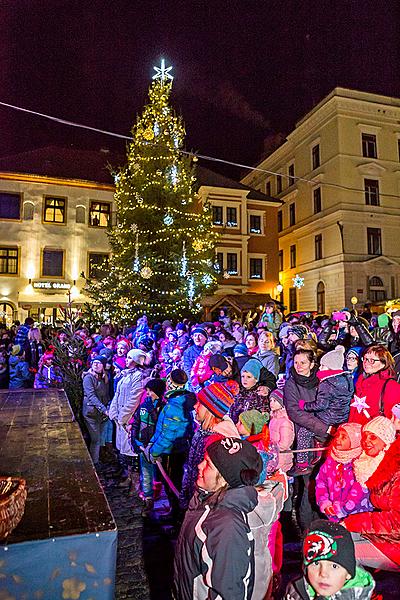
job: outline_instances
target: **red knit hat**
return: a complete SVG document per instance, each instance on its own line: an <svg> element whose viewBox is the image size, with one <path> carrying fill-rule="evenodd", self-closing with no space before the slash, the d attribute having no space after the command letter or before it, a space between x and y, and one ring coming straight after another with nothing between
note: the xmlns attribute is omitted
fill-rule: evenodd
<svg viewBox="0 0 400 600"><path fill-rule="evenodd" d="M197 400L211 412L215 416L221 418L227 414L234 401L234 397L228 389L221 383L213 383L203 388L197 395Z"/></svg>

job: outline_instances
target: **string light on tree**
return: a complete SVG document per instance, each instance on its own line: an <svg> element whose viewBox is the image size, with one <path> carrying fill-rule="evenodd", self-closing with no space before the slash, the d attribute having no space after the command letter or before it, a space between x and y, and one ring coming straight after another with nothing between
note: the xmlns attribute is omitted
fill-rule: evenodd
<svg viewBox="0 0 400 600"><path fill-rule="evenodd" d="M303 286L304 288L304 278L297 274L296 274L294 278L292 278L293 286L296 288L301 289Z"/></svg>
<svg viewBox="0 0 400 600"><path fill-rule="evenodd" d="M152 269L148 266L144 266L140 271L140 273L141 277L145 279L149 279L152 277L153 273Z"/></svg>

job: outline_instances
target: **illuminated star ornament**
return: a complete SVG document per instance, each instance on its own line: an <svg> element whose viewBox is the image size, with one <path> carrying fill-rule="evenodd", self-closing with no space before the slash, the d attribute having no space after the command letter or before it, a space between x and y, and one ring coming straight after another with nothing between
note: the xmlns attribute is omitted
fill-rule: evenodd
<svg viewBox="0 0 400 600"><path fill-rule="evenodd" d="M301 289L304 285L304 278L300 277L297 273L293 279L292 277L293 285L293 286L299 289Z"/></svg>
<svg viewBox="0 0 400 600"><path fill-rule="evenodd" d="M173 76L170 73L171 69L172 71L172 66L166 68L165 65L165 60L161 58L161 67L158 67L154 66L153 68L156 72L152 79L155 80L160 79L162 83L167 80L173 80Z"/></svg>
<svg viewBox="0 0 400 600"><path fill-rule="evenodd" d="M360 397L356 395L354 395L353 402L350 406L356 408L359 414L363 412L366 417L370 419L370 415L367 410L371 407L366 403L366 396L362 397Z"/></svg>

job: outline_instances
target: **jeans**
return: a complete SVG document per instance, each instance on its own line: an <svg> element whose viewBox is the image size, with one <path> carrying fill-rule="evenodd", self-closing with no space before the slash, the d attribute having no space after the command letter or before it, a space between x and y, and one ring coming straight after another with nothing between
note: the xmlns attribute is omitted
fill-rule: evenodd
<svg viewBox="0 0 400 600"><path fill-rule="evenodd" d="M152 463L147 460L141 451L139 455L140 467L140 484L141 490L146 498L153 498L153 483L155 479L155 472L156 466Z"/></svg>
<svg viewBox="0 0 400 600"><path fill-rule="evenodd" d="M101 418L95 417L84 416L85 421L88 431L90 438L90 445L89 449L92 459L95 464L99 462L99 454L101 442L102 433L105 426L105 421L101 420Z"/></svg>

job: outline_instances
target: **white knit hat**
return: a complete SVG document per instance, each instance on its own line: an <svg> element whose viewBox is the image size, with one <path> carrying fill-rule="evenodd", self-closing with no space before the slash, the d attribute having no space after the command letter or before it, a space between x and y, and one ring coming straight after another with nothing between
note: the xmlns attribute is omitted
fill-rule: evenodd
<svg viewBox="0 0 400 600"><path fill-rule="evenodd" d="M363 431L368 431L373 433L389 446L395 441L396 437L396 430L391 420L383 416L377 416L366 423L363 427Z"/></svg>
<svg viewBox="0 0 400 600"><path fill-rule="evenodd" d="M343 369L345 348L339 344L335 349L329 352L322 356L320 360L320 365L326 367L331 370L339 370Z"/></svg>

